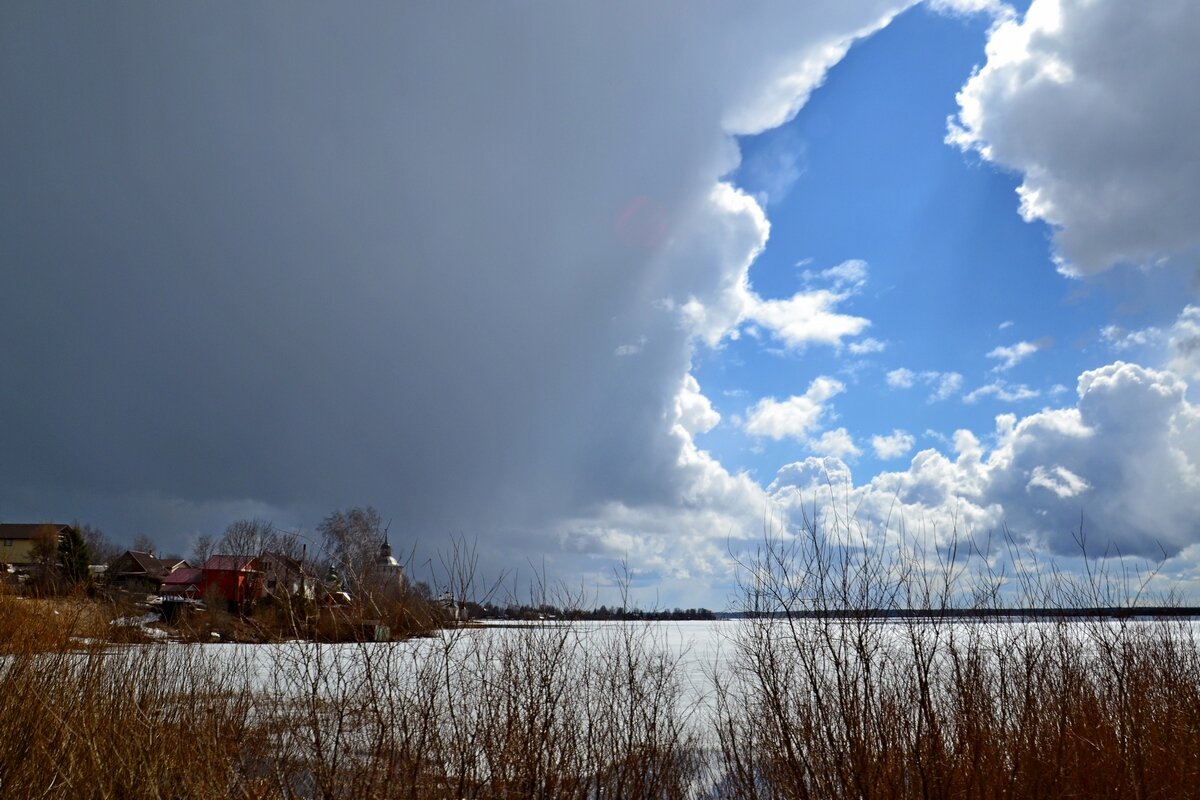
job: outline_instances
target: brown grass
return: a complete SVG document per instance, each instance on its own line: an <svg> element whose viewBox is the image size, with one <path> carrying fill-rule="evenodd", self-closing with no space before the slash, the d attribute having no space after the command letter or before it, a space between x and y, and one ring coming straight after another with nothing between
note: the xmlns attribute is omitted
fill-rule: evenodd
<svg viewBox="0 0 1200 800"><path fill-rule="evenodd" d="M940 553L839 535L837 548L815 526L768 542L746 569L745 606L762 614L741 624L729 662L713 678L713 707L698 711L685 700L681 655L670 651L655 624L526 624L501 633L460 626L417 641L392 644L295 641L267 646L114 644L108 620L118 611L80 600L34 601L0 595L0 796L63 798L480 798L747 798L1172 798L1200 796L1200 647L1189 623L1094 620L1011 623L953 621L936 616L885 622L863 615L835 619L812 612L996 604L996 576L967 569L952 548ZM1026 581L1022 595L1033 601L1107 605L1122 594L1100 575L1074 584L1050 574Z"/></svg>
<svg viewBox="0 0 1200 800"><path fill-rule="evenodd" d="M0 665L0 796L63 798L505 798L684 797L690 783L692 746L678 705L679 680L673 660L645 630L589 630L568 626L527 626L500 638L462 627L414 644L288 642L260 649L226 644L116 645L110 641L80 640L82 614L66 622L25 600L0 597L0 633L7 648Z"/></svg>
<svg viewBox="0 0 1200 800"><path fill-rule="evenodd" d="M746 571L754 579L745 592L748 609L771 614L748 622L737 645L733 674L718 680L718 741L728 773L721 795L742 798L1175 798L1200 796L1200 652L1190 622L1092 619L1013 623L949 620L935 613L925 618L883 621L865 614L840 619L814 612L901 608L939 611L959 604L998 604L997 576L966 569L952 543L939 555L843 535L837 548L813 525L795 536L769 541ZM1136 598L1146 581L1117 584L1101 573L1073 583L1052 572L1027 576L1021 598L1033 605L1105 606Z"/></svg>
<svg viewBox="0 0 1200 800"><path fill-rule="evenodd" d="M233 785L234 763L250 738L250 694L235 676L214 667L197 651L156 646L119 647L99 640L109 629L98 606L0 597L0 630L5 652L0 668L0 795L7 797L203 797L224 793Z"/></svg>
<svg viewBox="0 0 1200 800"><path fill-rule="evenodd" d="M101 637L106 635L108 618L105 608L83 598L42 599L17 596L6 592L0 592L0 654L60 650L71 646L75 639L82 637Z"/></svg>

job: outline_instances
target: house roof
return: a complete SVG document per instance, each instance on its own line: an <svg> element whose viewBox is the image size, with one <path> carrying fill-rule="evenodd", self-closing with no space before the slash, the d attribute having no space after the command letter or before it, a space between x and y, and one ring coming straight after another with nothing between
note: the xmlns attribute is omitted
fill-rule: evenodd
<svg viewBox="0 0 1200 800"><path fill-rule="evenodd" d="M198 568L183 567L163 578L162 585L164 589L170 586L186 586L192 584L199 584L203 579L203 570Z"/></svg>
<svg viewBox="0 0 1200 800"><path fill-rule="evenodd" d="M155 578L160 578L182 567L190 566L186 560L174 558L168 559L160 559L147 552L127 550L111 563L112 570L114 574L126 576L138 576L143 575Z"/></svg>
<svg viewBox="0 0 1200 800"><path fill-rule="evenodd" d="M212 555L203 565L202 569L206 571L212 570L219 571L251 571L257 557L242 555Z"/></svg>
<svg viewBox="0 0 1200 800"><path fill-rule="evenodd" d="M129 576L143 575L155 578L161 577L169 571L169 567L149 553L138 551L128 550L111 563L113 574Z"/></svg>
<svg viewBox="0 0 1200 800"><path fill-rule="evenodd" d="M0 523L0 539L28 540L36 538L47 527L54 529L60 533L70 526L54 523Z"/></svg>
<svg viewBox="0 0 1200 800"><path fill-rule="evenodd" d="M303 570L301 563L297 560L282 553L267 550L263 552L258 560L261 562L266 562L275 564L287 571L298 574Z"/></svg>

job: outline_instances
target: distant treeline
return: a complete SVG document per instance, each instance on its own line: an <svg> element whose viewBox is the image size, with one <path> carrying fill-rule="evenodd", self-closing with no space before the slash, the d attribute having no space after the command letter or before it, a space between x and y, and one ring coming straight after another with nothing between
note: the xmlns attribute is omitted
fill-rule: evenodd
<svg viewBox="0 0 1200 800"><path fill-rule="evenodd" d="M474 619L540 620L553 619L589 621L620 620L655 621L672 621L714 620L718 617L712 610L705 608L683 608L648 610L631 608L602 606L593 609L563 608L552 604L499 606L494 604L464 603L464 609L468 617Z"/></svg>
<svg viewBox="0 0 1200 800"><path fill-rule="evenodd" d="M1120 606L1116 607L1054 607L1006 608L1001 607L918 609L791 609L785 612L756 612L752 611L726 612L715 616L719 618L765 618L826 619L995 619L1030 620L1057 618L1079 618L1083 619L1102 618L1200 618L1200 607L1180 606Z"/></svg>

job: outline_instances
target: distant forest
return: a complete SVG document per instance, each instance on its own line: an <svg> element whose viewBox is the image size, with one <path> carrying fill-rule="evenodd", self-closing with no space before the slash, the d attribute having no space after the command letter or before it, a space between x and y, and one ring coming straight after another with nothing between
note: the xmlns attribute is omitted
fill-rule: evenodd
<svg viewBox="0 0 1200 800"><path fill-rule="evenodd" d="M631 608L601 606L595 609L561 608L552 604L499 606L495 604L463 603L463 608L470 619L545 620L549 619L601 621L607 620L672 621L715 620L718 615L706 608L682 608L651 610Z"/></svg>

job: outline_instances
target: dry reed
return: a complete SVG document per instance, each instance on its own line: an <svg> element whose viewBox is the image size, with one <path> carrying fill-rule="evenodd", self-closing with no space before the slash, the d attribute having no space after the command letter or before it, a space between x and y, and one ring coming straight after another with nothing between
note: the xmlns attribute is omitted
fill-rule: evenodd
<svg viewBox="0 0 1200 800"><path fill-rule="evenodd" d="M741 798L1023 798L1048 797L1174 798L1200 796L1200 651L1190 622L1095 618L1005 622L962 619L946 612L966 606L989 609L1000 602L1003 581L977 564L969 571L953 540L935 553L885 537L870 538L850 524L829 532L810 522L793 536L771 538L746 566L745 608L755 616L744 625L729 672L717 678L717 734L726 773L717 795ZM1051 571L1026 570L1018 600L1037 607L1107 607L1135 601L1147 581L1093 572L1073 581ZM885 615L895 609L925 611L921 617Z"/></svg>
<svg viewBox="0 0 1200 800"><path fill-rule="evenodd" d="M769 541L745 566L744 611L728 662L712 676L711 705L698 708L687 697L681 661L654 624L532 623L502 633L453 626L424 639L400 643L291 641L264 646L112 643L107 620L94 603L38 601L0 596L0 796L61 798L480 798L882 798L1191 797L1200 785L1200 650L1190 623L1095 619L1003 623L960 620L938 613L965 604L986 608L1001 602L998 577L966 566L953 545L928 552L888 537L867 538L849 527L830 532L811 525ZM1030 604L1112 605L1124 595L1102 574L1075 582L1025 569L1023 595ZM880 609L924 609L924 617L881 620Z"/></svg>

